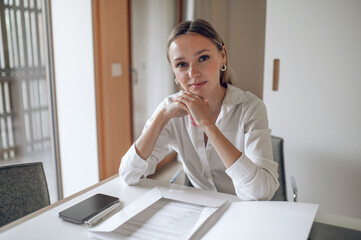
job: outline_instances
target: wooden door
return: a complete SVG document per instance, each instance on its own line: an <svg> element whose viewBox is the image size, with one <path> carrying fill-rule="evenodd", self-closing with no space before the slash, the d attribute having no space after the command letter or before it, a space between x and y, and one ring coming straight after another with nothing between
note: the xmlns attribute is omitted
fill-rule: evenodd
<svg viewBox="0 0 361 240"><path fill-rule="evenodd" d="M129 0L93 0L93 19L94 41L96 94L97 116L98 147L99 157L99 171L100 181L118 172L121 157L125 154L133 142L132 131L131 80L129 71L130 67L130 41Z"/></svg>

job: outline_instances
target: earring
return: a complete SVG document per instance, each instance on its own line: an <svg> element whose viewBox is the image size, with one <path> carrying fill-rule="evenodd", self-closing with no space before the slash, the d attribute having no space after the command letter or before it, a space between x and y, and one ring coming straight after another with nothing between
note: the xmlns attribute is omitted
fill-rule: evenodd
<svg viewBox="0 0 361 240"><path fill-rule="evenodd" d="M228 66L225 65L221 66L220 70L224 72L225 70L226 72L227 67Z"/></svg>
<svg viewBox="0 0 361 240"><path fill-rule="evenodd" d="M176 85L178 85L178 81L175 77L175 81L174 79Z"/></svg>

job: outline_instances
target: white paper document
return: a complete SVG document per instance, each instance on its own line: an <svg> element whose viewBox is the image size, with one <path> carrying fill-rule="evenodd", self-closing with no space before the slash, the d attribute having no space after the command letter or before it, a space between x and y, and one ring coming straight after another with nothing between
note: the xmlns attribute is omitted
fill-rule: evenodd
<svg viewBox="0 0 361 240"><path fill-rule="evenodd" d="M91 236L100 239L192 239L201 227L207 227L212 221L206 221L213 217L216 221L228 205L226 200L213 199L206 197L177 190L154 188L134 202L98 226L89 230ZM207 226L203 223L208 222Z"/></svg>
<svg viewBox="0 0 361 240"><path fill-rule="evenodd" d="M129 220L121 226L112 232L118 233L122 237L130 239L188 239L191 234L201 225L204 220L217 210L217 208L211 208L162 198L133 218Z"/></svg>

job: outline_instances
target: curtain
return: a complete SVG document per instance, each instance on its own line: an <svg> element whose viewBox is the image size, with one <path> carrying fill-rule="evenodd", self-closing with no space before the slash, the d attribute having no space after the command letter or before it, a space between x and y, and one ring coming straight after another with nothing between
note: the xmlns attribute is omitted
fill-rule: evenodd
<svg viewBox="0 0 361 240"><path fill-rule="evenodd" d="M132 0L131 4L132 24L132 54L133 88L133 112L134 134L135 139L139 137L146 121L151 115L159 103L167 96L175 92L176 88L174 81L174 76L172 72L171 67L166 57L166 45L169 34L176 24L176 1L160 0Z"/></svg>

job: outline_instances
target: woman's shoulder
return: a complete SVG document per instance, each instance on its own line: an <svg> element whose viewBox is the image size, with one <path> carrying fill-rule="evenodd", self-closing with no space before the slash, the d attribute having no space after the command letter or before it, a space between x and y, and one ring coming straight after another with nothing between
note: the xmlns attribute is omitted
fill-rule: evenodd
<svg viewBox="0 0 361 240"><path fill-rule="evenodd" d="M234 105L235 104L250 105L254 105L263 104L263 102L261 99L251 92L247 91L243 91L243 90L235 86L228 84L227 86L227 90L225 100L226 103Z"/></svg>
<svg viewBox="0 0 361 240"><path fill-rule="evenodd" d="M238 112L244 119L244 122L251 122L256 120L254 119L262 119L267 118L267 112L266 107L264 103L261 99L251 92L247 91L244 91L236 87L232 86L231 86L229 90L234 99L239 99L238 103L234 104L232 108L234 112Z"/></svg>

